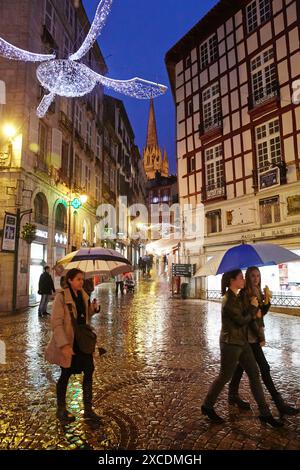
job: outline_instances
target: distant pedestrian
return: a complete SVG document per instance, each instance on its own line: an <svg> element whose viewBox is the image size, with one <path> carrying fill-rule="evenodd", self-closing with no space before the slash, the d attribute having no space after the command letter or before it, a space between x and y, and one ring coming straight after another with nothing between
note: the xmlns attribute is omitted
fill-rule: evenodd
<svg viewBox="0 0 300 470"><path fill-rule="evenodd" d="M122 295L124 294L124 287L123 274L118 274L120 275L115 276L116 286L116 295L118 295L119 287Z"/></svg>
<svg viewBox="0 0 300 470"><path fill-rule="evenodd" d="M39 281L38 294L40 294L41 298L38 311L38 316L41 317L44 315L49 315L48 311L47 313L47 308L50 297L54 292L55 294L55 288L53 280L50 274L50 266L45 266L44 271L41 275Z"/></svg>

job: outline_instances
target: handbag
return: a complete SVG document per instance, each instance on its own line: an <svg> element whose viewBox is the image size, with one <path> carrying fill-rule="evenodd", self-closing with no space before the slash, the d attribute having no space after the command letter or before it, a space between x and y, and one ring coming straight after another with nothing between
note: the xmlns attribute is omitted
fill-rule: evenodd
<svg viewBox="0 0 300 470"><path fill-rule="evenodd" d="M96 346L97 336L90 325L86 324L78 324L75 319L73 315L72 306L69 304L67 304L71 318L75 339L81 352L88 354L94 354Z"/></svg>

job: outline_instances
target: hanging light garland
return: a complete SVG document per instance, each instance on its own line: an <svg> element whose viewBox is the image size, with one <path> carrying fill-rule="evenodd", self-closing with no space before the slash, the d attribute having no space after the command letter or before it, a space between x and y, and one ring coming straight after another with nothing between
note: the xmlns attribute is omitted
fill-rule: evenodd
<svg viewBox="0 0 300 470"><path fill-rule="evenodd" d="M113 0L101 0L97 8L96 13L89 32L78 51L71 55L65 59L56 59L55 54L38 54L20 49L8 43L4 39L0 38L0 55L9 59L32 62L42 62L37 69L37 77L42 86L50 92L43 98L37 109L37 114L40 118L45 115L49 107L54 100L56 95L67 97L81 97L91 92L98 83L123 94L140 99L147 99L156 97L165 93L168 88L163 85L152 82L139 78L135 78L128 80L114 80L97 73L82 63L76 61L80 60L91 48L100 34L104 26L111 9Z"/></svg>

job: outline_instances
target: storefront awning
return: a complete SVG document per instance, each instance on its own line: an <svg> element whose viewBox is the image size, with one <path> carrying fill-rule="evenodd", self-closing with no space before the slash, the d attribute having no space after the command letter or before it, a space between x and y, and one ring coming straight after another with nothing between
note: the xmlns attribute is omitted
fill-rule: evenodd
<svg viewBox="0 0 300 470"><path fill-rule="evenodd" d="M177 247L180 242L180 239L167 239L163 238L149 243L146 245L146 249L148 253L155 253L159 254L164 253L168 253L170 252Z"/></svg>

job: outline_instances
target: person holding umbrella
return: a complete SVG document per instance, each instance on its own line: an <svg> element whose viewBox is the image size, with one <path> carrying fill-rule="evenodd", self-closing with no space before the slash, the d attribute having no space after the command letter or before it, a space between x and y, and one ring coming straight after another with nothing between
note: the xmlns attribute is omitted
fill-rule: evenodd
<svg viewBox="0 0 300 470"><path fill-rule="evenodd" d="M220 337L221 365L219 375L211 385L201 408L202 414L206 415L211 421L218 423L223 423L224 419L219 416L214 410L214 406L220 394L224 387L231 379L239 362L241 363L248 376L252 393L258 405L260 413L259 418L263 423L269 424L274 427L279 427L283 426L282 421L275 419L272 415L265 399L264 394L260 380L258 368L251 348L248 342L247 335L247 328L250 322L256 319L259 304L257 298L253 297L246 309L237 293L244 288L245 283L242 271L239 269L233 271L225 273L222 278L222 295L224 296L222 306L222 325Z"/></svg>
<svg viewBox="0 0 300 470"><path fill-rule="evenodd" d="M261 287L261 277L260 270L256 267L249 267L246 272L245 281L245 288L240 291L240 296L244 305L248 309L251 303L251 299L254 297L258 298L259 310L255 322L250 324L248 330L248 340L256 361L259 367L262 379L274 402L278 410L281 415L295 415L299 413L299 409L288 405L283 399L276 387L271 376L269 364L265 356L262 348L265 344L264 325L263 317L269 310L271 303L271 294L269 288L266 286L263 293ZM250 404L241 399L239 395L239 386L244 370L241 364L238 365L229 385L229 395L228 399L230 404L235 404L242 409L250 409Z"/></svg>
<svg viewBox="0 0 300 470"><path fill-rule="evenodd" d="M56 386L57 398L57 418L64 424L68 424L76 419L69 413L66 407L66 393L69 380L72 374L84 373L83 386L84 418L96 422L100 422L100 417L92 410L93 380L94 365L92 353L83 352L75 335L76 331L76 325L82 325L89 324L92 316L97 310L97 305L93 303L89 305L89 297L83 289L84 277L83 273L80 269L73 268L66 273L65 280L65 287L57 294L53 305L51 321L52 336L45 353L45 358L49 363L61 366L61 374Z"/></svg>

